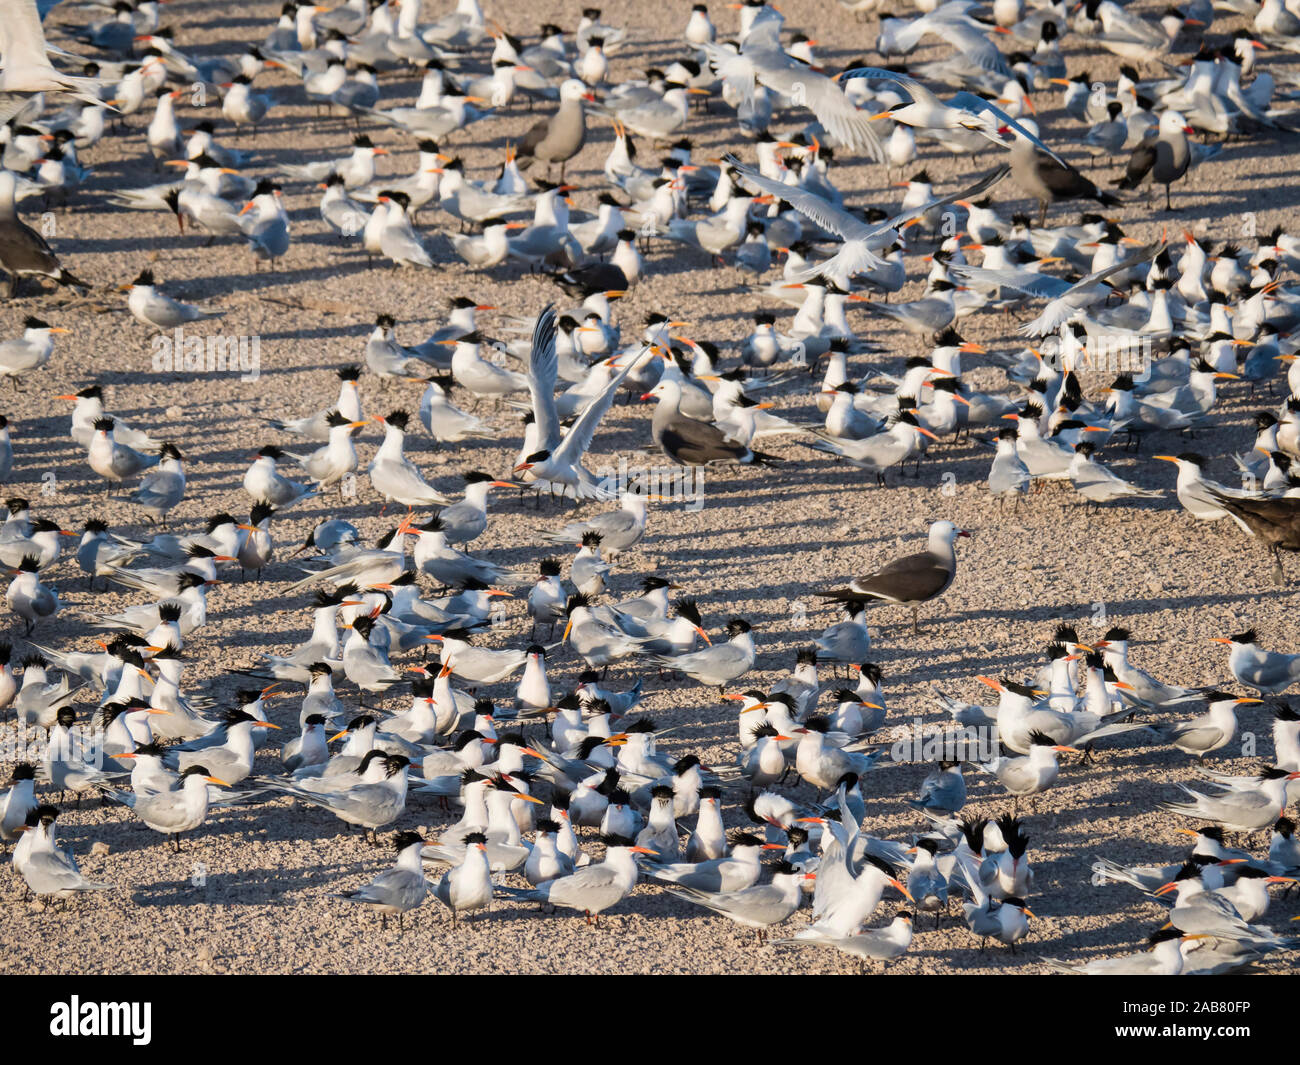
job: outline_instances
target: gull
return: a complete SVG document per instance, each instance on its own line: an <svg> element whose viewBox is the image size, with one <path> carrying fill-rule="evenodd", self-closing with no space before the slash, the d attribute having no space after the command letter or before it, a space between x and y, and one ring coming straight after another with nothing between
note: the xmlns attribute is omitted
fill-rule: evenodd
<svg viewBox="0 0 1300 1065"><path fill-rule="evenodd" d="M933 210L960 199L975 199L1005 177L1011 170L1005 165L996 168L969 187L928 201L877 224L867 223L812 192L771 179L729 155L723 161L734 167L747 183L776 199L784 200L816 225L840 238L843 243L834 256L806 268L795 276L796 283L814 277L825 277L847 292L855 275L887 266L887 260L875 253L900 240L900 231L907 224Z"/></svg>

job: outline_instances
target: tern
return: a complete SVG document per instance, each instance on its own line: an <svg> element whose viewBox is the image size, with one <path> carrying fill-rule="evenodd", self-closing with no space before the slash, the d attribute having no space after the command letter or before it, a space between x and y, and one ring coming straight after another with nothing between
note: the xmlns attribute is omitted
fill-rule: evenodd
<svg viewBox="0 0 1300 1065"><path fill-rule="evenodd" d="M571 874L548 881L529 892L520 893L522 897L583 912L589 925L598 925L600 914L623 900L635 887L638 875L636 854L648 854L654 857L654 852L625 837L605 836L601 841L606 847L605 860L577 869Z"/></svg>
<svg viewBox="0 0 1300 1065"><path fill-rule="evenodd" d="M14 864L33 895L67 899L79 892L110 890L115 885L88 880L80 871L69 850L58 847L54 840L54 825L59 811L51 806L42 806L34 810L21 842L14 850ZM19 846L24 851L20 859Z"/></svg>
<svg viewBox="0 0 1300 1065"><path fill-rule="evenodd" d="M1099 958L1084 962L1066 962L1044 956L1042 961L1051 971L1076 975L1173 976L1183 973L1184 963L1182 949L1183 943L1206 938L1202 935L1188 935L1173 926L1156 930L1148 939L1149 947L1145 952L1110 958Z"/></svg>
<svg viewBox="0 0 1300 1065"><path fill-rule="evenodd" d="M544 542L552 544L580 544L585 533L594 532L600 535L602 552L610 559L633 548L644 537L646 526L646 504L647 496L637 491L625 491L620 495L620 509L598 515L588 520L569 523L555 533L543 533L539 536Z"/></svg>
<svg viewBox="0 0 1300 1065"><path fill-rule="evenodd" d="M417 832L403 831L395 834L392 843L397 855L395 864L377 876L363 887L333 896L341 900L372 906L379 910L381 917L381 928L386 928L388 915L397 914L400 928L404 913L423 905L428 887L420 857L424 842Z"/></svg>
<svg viewBox="0 0 1300 1065"><path fill-rule="evenodd" d="M0 839L13 840L20 834L29 814L39 806L35 798L35 788L36 768L28 763L18 763L11 772L8 789L0 795Z"/></svg>
<svg viewBox="0 0 1300 1065"><path fill-rule="evenodd" d="M855 275L885 267L888 261L876 252L884 251L900 239L900 232L908 223L957 200L977 198L1007 175L1010 167L998 167L966 189L929 200L921 206L909 209L880 223L866 223L814 193L766 177L729 155L724 161L734 167L746 182L762 192L787 202L816 225L840 238L844 242L832 258L809 267L796 277L799 282L814 277L825 277L847 292Z"/></svg>
<svg viewBox="0 0 1300 1065"><path fill-rule="evenodd" d="M1133 254L1099 269L1072 283L1045 273L1027 274L1012 270L988 270L955 263L950 272L955 279L972 283L990 283L1016 290L1032 297L1049 299L1047 306L1039 316L1021 328L1021 335L1029 337L1045 336L1054 333L1077 315L1107 298L1113 290L1105 283L1108 278L1139 265L1157 254L1164 246L1163 240L1139 247Z"/></svg>
<svg viewBox="0 0 1300 1065"><path fill-rule="evenodd" d="M432 892L436 898L451 910L454 926L461 913L490 907L493 896L493 888L487 854L487 836L481 831L471 831L463 837L465 850L462 862L448 870L433 887Z"/></svg>
<svg viewBox="0 0 1300 1065"><path fill-rule="evenodd" d="M753 668L757 655L750 624L742 618L733 617L726 624L727 642L682 655L672 656L656 656L652 660L664 667L681 672L703 684L717 687L722 692L729 684Z"/></svg>
<svg viewBox="0 0 1300 1065"><path fill-rule="evenodd" d="M54 327L38 317L30 315L23 319L23 336L0 343L0 377L7 377L16 390L18 379L39 370L47 364L54 349L54 336L71 332L63 327Z"/></svg>
<svg viewBox="0 0 1300 1065"><path fill-rule="evenodd" d="M1232 740L1237 728L1236 708L1240 705L1262 703L1262 699L1238 697L1223 692L1211 691L1203 695L1208 705L1207 712L1189 721L1177 722L1154 722L1147 725L1159 736L1181 751L1201 759L1207 754L1224 747Z"/></svg>
<svg viewBox="0 0 1300 1065"><path fill-rule="evenodd" d="M186 323L219 317L225 312L209 310L192 304L181 303L157 289L152 269L145 269L131 282L121 288L129 293L127 303L131 315L142 324L165 330L173 329Z"/></svg>
<svg viewBox="0 0 1300 1065"><path fill-rule="evenodd" d="M738 53L727 47L707 42L700 45L715 70L731 90L751 107L758 84L811 111L826 130L847 148L864 152L879 163L885 156L870 116L858 110L837 82L786 54L780 43L781 20L769 19L758 24L745 36Z"/></svg>
<svg viewBox="0 0 1300 1065"><path fill-rule="evenodd" d="M362 762L348 787L340 792L317 793L299 785L276 782L271 786L309 804L328 810L341 820L370 830L373 838L375 830L395 822L405 808L410 760L403 755L388 755L381 751L372 751ZM373 763L376 767L375 780L365 775Z"/></svg>
<svg viewBox="0 0 1300 1065"><path fill-rule="evenodd" d="M1211 641L1228 645L1232 649L1229 659L1229 669L1240 684L1255 690L1262 695L1278 695L1300 681L1300 654L1289 654L1264 650L1259 646L1256 629L1252 628L1242 633L1227 637L1214 637Z"/></svg>
<svg viewBox="0 0 1300 1065"><path fill-rule="evenodd" d="M1021 757L1000 757L986 764L976 763L978 768L996 777L999 781L1016 800L1016 806L1021 797L1036 795L1050 788L1056 781L1059 771L1057 755L1061 753L1082 753L1075 748L1055 743L1053 739L1040 732L1032 732L1030 736L1029 754Z"/></svg>
<svg viewBox="0 0 1300 1065"><path fill-rule="evenodd" d="M454 379L445 377L428 380L417 411L419 419L429 433L441 443L448 444L458 443L472 439L492 439L496 437L496 431L481 419L458 408L448 397L448 391L454 383Z"/></svg>
<svg viewBox="0 0 1300 1065"><path fill-rule="evenodd" d="M338 484L341 492L344 479L356 470L358 462L352 435L354 430L366 426L368 421L350 419L337 409L329 411L325 419L328 429L328 443L307 455L286 452L297 461L321 490Z"/></svg>
<svg viewBox="0 0 1300 1065"><path fill-rule="evenodd" d="M287 456L287 452L273 445L265 445L253 457L253 461L243 478L242 485L246 493L256 502L263 502L275 507L279 512L299 501L313 497L317 490L283 476L277 469L277 461Z"/></svg>
<svg viewBox="0 0 1300 1065"><path fill-rule="evenodd" d="M787 944L830 947L852 957L858 958L865 964L874 960L882 963L881 972L887 970L889 963L903 956L911 945L913 933L913 916L909 911L899 910L889 925L878 929L866 929L854 935L840 936L818 929L816 925L794 938L773 941L777 945Z"/></svg>
<svg viewBox="0 0 1300 1065"><path fill-rule="evenodd" d="M805 781L821 791L832 791L849 779L850 784L874 767L877 757L859 754L830 745L838 739L843 740L843 735L831 736L828 719L821 717L809 717L802 726L792 729L800 738L795 750L795 769Z"/></svg>
<svg viewBox="0 0 1300 1065"><path fill-rule="evenodd" d="M715 859L662 865L652 864L646 866L646 874L656 880L671 883L681 888L700 893L728 893L744 891L757 883L761 870L760 859L762 850L785 850L784 843L767 843L751 833L743 832L735 835L731 843L731 853Z"/></svg>
<svg viewBox="0 0 1300 1065"><path fill-rule="evenodd" d="M783 861L774 866L771 881L765 884L755 884L738 890L715 892L693 888L680 884L669 893L720 914L740 925L757 930L757 940L762 943L769 929L783 922L799 908L805 883L815 879L816 873L797 870L793 865Z"/></svg>
<svg viewBox="0 0 1300 1065"><path fill-rule="evenodd" d="M1188 798L1180 802L1164 802L1159 805L1161 809L1215 823L1239 832L1252 833L1269 827L1285 813L1287 802L1287 787L1292 780L1300 779L1300 771L1291 772L1275 767L1267 767L1254 779L1252 786L1230 790L1211 796L1196 791L1184 785L1177 785Z"/></svg>
<svg viewBox="0 0 1300 1065"><path fill-rule="evenodd" d="M180 834L199 828L206 820L209 809L208 785L228 786L225 782L209 774L205 767L196 764L188 767L181 775L179 786L176 790L146 794L115 792L110 793L113 798L131 808L138 818L152 829L166 835L173 842L176 853L181 849Z"/></svg>
<svg viewBox="0 0 1300 1065"><path fill-rule="evenodd" d="M558 486L576 498L606 497L610 494L581 463L591 445L596 429L612 404L616 392L640 359L632 356L582 411L566 431L562 432L554 394L558 365L556 353L556 313L549 304L538 317L533 332L527 381L540 448L524 457L514 471L525 483Z"/></svg>
<svg viewBox="0 0 1300 1065"><path fill-rule="evenodd" d="M383 442L367 470L372 485L385 499L411 507L433 505L450 506L451 500L428 485L413 462L404 453L404 444L409 417L406 411L394 410L387 417L375 416L373 420L383 425L385 433Z"/></svg>

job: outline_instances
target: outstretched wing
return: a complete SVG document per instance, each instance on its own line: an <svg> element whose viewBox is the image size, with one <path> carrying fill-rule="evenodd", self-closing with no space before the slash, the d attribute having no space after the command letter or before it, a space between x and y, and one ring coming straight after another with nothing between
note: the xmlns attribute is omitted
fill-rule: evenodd
<svg viewBox="0 0 1300 1065"><path fill-rule="evenodd" d="M998 106L973 93L963 91L955 94L949 102L951 106L971 114L992 116L999 125L1015 131L1062 166L1078 174L1078 171L1050 148L1036 135ZM982 128L975 130L995 143L1005 147L1006 143L997 132L997 125L990 129Z"/></svg>
<svg viewBox="0 0 1300 1065"><path fill-rule="evenodd" d="M757 79L767 87L790 98L792 102L811 111L824 128L838 141L847 147L864 151L876 161L884 160L883 149L868 113L858 108L830 78L802 65L790 62L783 52L779 55L788 62L777 65L758 63L755 67Z"/></svg>
<svg viewBox="0 0 1300 1065"><path fill-rule="evenodd" d="M590 447L596 428L612 404L618 388L648 348L628 357L626 365L611 379L602 392L589 403L564 435L563 439L552 454L551 460L558 463L571 462L576 466L580 464L583 456Z"/></svg>
<svg viewBox="0 0 1300 1065"><path fill-rule="evenodd" d="M847 240L865 236L870 230L864 222L819 196L806 190L767 178L758 171L742 163L733 155L728 154L723 161L734 167L749 185L786 202L818 226Z"/></svg>
<svg viewBox="0 0 1300 1065"><path fill-rule="evenodd" d="M538 316L533 333L529 366L527 375L535 422L539 431L540 449L554 450L561 440L561 426L554 395L558 369L556 346L556 315L553 305L548 304Z"/></svg>
<svg viewBox="0 0 1300 1065"><path fill-rule="evenodd" d="M912 102L932 106L942 106L942 101L930 90L917 80L905 74L883 68L867 67L857 67L842 72L838 77L839 81L859 78L875 81L887 81L907 94Z"/></svg>
<svg viewBox="0 0 1300 1065"><path fill-rule="evenodd" d="M995 285L1001 288L1009 288L1027 295L1042 298L1058 298L1073 287L1070 281L1051 275L1022 270L1006 269L990 269L955 263L950 266L949 273L954 279L968 283Z"/></svg>
<svg viewBox="0 0 1300 1065"><path fill-rule="evenodd" d="M1006 177L1011 168L1006 164L1002 164L967 188L954 191L946 195L934 198L919 206L903 212L879 224L868 232L868 237L881 235L927 213L934 208L946 205L962 199L974 199Z"/></svg>

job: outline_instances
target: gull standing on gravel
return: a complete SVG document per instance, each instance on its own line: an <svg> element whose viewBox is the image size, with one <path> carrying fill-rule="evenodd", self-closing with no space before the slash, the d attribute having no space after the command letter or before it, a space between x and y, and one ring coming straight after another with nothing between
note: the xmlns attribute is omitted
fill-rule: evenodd
<svg viewBox="0 0 1300 1065"><path fill-rule="evenodd" d="M841 602L887 602L910 606L913 612L914 632L919 632L918 611L921 604L937 597L947 590L955 577L956 568L955 541L961 537L970 537L971 533L947 521L938 521L929 526L927 551L901 557L865 577L854 579L846 588L816 595Z"/></svg>
<svg viewBox="0 0 1300 1065"><path fill-rule="evenodd" d="M547 163L548 175L552 165L560 163L560 178L563 182L565 165L580 152L586 138L586 122L583 102L594 103L596 98L582 81L571 78L561 83L559 90L560 105L555 114L534 124L527 132L518 146L516 156L520 169L526 169L535 159Z"/></svg>

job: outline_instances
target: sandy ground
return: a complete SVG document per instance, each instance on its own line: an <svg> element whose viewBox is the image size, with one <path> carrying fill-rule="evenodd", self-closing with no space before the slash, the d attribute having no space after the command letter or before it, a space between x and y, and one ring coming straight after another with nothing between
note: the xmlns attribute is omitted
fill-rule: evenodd
<svg viewBox="0 0 1300 1065"><path fill-rule="evenodd" d="M940 721L936 693L978 700L977 674L1026 675L1060 620L1099 636L1098 621L1134 629L1134 658L1158 676L1187 685L1229 682L1225 651L1207 639L1257 625L1267 646L1296 651L1297 583L1274 587L1265 554L1228 525L1199 525L1168 498L1086 513L1069 491L1050 489L1004 514L983 488L990 452L975 443L940 447L912 478L879 489L863 474L789 441L775 443L779 469L708 472L704 507L656 506L641 548L619 564L614 593L631 595L641 574L667 573L698 599L712 634L733 614L752 620L761 657L746 686L770 685L834 614L811 595L916 547L930 519L946 517L975 531L961 546L958 578L915 637L905 611L884 607L873 613L893 728ZM464 293L514 314L535 314L558 290L513 268L472 275L432 232L449 220L430 211L425 230L443 265L433 273L375 269L324 233L313 193L286 186L295 243L275 272L256 272L244 245L178 236L172 218L107 207L107 190L159 180L143 157L142 117L88 153L95 174L56 216L56 248L75 272L97 286L90 298L28 293L0 309L0 335L15 335L33 311L71 329L46 369L0 406L13 423L17 466L8 487L69 529L100 516L125 535L148 534L138 509L105 493L68 435L67 405L54 396L99 381L109 408L185 452L189 494L173 514L172 529L192 529L216 511L248 512L239 480L261 443L288 443L261 419L307 413L332 402L335 367L360 359L376 312L395 314L400 339L417 343L439 322L445 298ZM88 874L118 887L54 912L26 901L13 873L0 873L0 972L853 972L857 965L832 953L758 946L749 932L643 884L594 931L570 914L547 916L506 900L456 930L436 901L382 933L377 915L330 900L331 893L361 885L388 860L327 814L284 801L215 815L178 855L121 807L68 809L59 826ZM1183 853L1182 820L1155 807L1196 775L1187 758L1166 748L1109 741L1095 765L1068 765L1026 820L1038 882L1032 935L1023 954L983 953L961 924L921 930L894 972L1037 972L1036 954L1083 960L1132 949L1162 920L1160 910L1125 887L1090 885L1093 858L1166 862ZM361 499L340 508L334 498L294 508L273 522L281 558L256 583L230 579L211 594L209 625L189 640L187 681L228 697L261 651L286 652L307 635L308 613L285 590L301 573L282 559L322 516L341 514L373 536L392 526L363 478ZM1239 234L1251 211L1260 230L1296 222L1291 141L1239 139L1175 190L1178 215L1155 216L1140 198L1115 213L1137 237L1188 227L1215 241ZM171 294L220 306L223 333L261 337L261 379L153 373L148 337L112 289L151 264ZM728 346L746 336L760 297L699 254L662 242L651 251L649 276L617 310L627 338L656 309L690 322L692 335ZM642 710L673 730L660 747L725 765L736 753L734 709L709 690L650 675ZM352 131L341 119L316 119L283 73L265 78L283 102L257 133L236 143L257 153L253 173L344 153ZM228 53L269 31L276 3L208 4L184 1L166 9L183 46ZM533 533L567 518L569 506L498 493L479 550L491 559L529 567L546 554ZM454 492L462 469L509 470L520 438L514 416L485 409L503 443L443 449L418 432L410 446L432 482ZM653 21L631 4L607 3L604 14L637 34L613 65L616 78L680 53L687 3L667 4ZM856 22L834 3L786 0L787 27L808 29L830 67L870 52L877 24ZM929 766L889 764L866 779L869 833L907 840L926 826L906 805ZM69 650L93 648L79 610L112 611L138 600L91 590L68 559L52 575L68 607L35 638ZM485 175L534 117L521 104L448 140L476 177ZM1231 452L1250 446L1250 413L1278 400L1227 387L1217 428L1195 442L1229 480ZM616 406L594 441L595 466L649 445L649 408ZM1172 470L1149 455L1187 447L1179 438L1155 436L1140 456L1107 455L1121 473L1147 486L1172 487ZM578 206L594 206L611 133L600 124L569 173ZM853 204L897 205L881 167L843 163L833 173ZM701 157L742 145L722 104L689 124ZM896 370L916 343L860 316L861 334L890 348L890 358L854 358L852 370ZM1082 129L1062 114L1056 93L1036 96L1046 135L1077 160ZM523 34L545 20L573 26L582 5L542 1L519 18L497 4L489 11ZM364 377L365 410L415 409L419 388ZM985 314L964 323L966 337L1013 351L1015 321ZM970 811L996 815L1010 805L992 778L969 771ZM1069 39L1068 65L1113 82L1118 64ZM921 160L943 189L977 169L929 149ZM409 173L414 142L382 128L371 135L393 151L386 173ZM781 412L810 420L812 380L800 380L779 397ZM448 817L414 800L398 825L437 833ZM1268 754L1269 711L1253 707L1241 719ZM521 601L510 602L513 625L490 642L516 644L528 634ZM556 688L572 683L580 664L569 654L551 663ZM411 101L415 81L384 82L384 103ZM995 192L999 203L1021 211L1031 206L1009 181ZM1007 387L991 365L968 375L976 387ZM273 720L296 724L297 698L274 704ZM1298 906L1280 900L1267 922L1279 928ZM711 4L723 32L733 31L735 13ZM794 131L805 119L784 112L774 126ZM363 467L379 438L367 430L360 449ZM1255 760L1223 756L1217 764L1244 771ZM256 771L278 772L275 755L263 754ZM726 811L729 826L747 823L739 804ZM633 674L610 671L619 687Z"/></svg>

